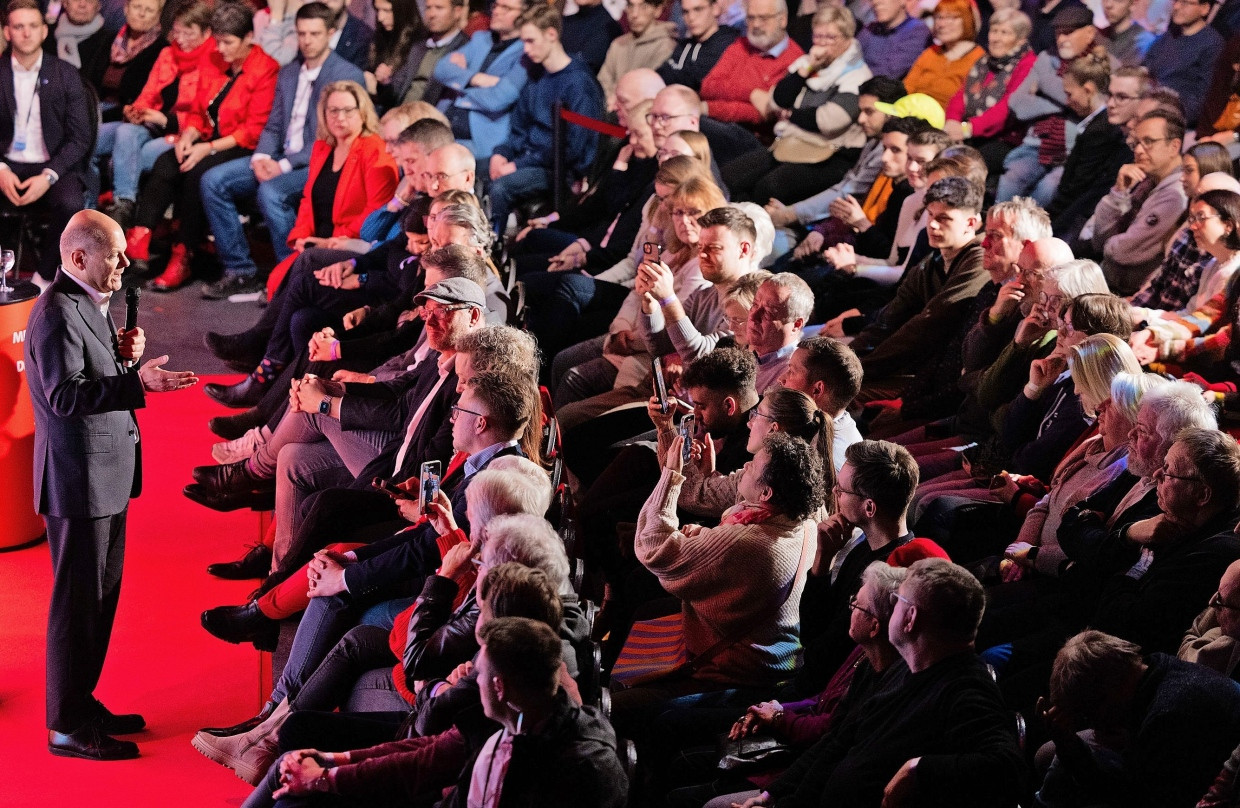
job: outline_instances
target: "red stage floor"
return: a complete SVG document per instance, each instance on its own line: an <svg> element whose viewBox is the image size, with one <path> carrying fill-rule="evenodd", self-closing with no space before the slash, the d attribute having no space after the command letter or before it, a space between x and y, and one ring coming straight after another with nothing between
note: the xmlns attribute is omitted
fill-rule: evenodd
<svg viewBox="0 0 1240 808"><path fill-rule="evenodd" d="M227 770L207 760L190 747L189 739L200 726L232 723L255 713L265 693L260 692L260 655L250 646L233 646L212 638L199 626L199 612L215 605L241 602L255 582L222 582L204 573L208 562L235 559L256 536L258 517L247 510L221 515L190 502L180 494L192 466L211 462L206 418L223 412L198 389L149 397L149 407L139 415L144 441L145 486L142 496L131 504L125 576L115 632L98 695L114 712L142 712L149 730L129 738L139 743L143 757L134 761L100 763L55 757L46 752L43 679L45 626L51 574L47 544L0 555L0 733L0 805L9 808L85 805L108 806L238 806L251 789Z"/></svg>

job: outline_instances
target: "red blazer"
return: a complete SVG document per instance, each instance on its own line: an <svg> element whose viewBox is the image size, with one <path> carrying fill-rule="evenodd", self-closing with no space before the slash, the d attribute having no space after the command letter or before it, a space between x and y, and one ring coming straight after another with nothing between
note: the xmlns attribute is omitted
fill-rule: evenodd
<svg viewBox="0 0 1240 808"><path fill-rule="evenodd" d="M358 238L364 219L369 213L385 205L394 195L398 180L397 167L391 156L387 154L382 138L377 133L359 136L351 148L341 172L333 207L333 237ZM288 239L290 247L298 239L314 236L314 221L311 200L312 188L323 166L331 159L334 147L325 140L316 140L311 153L309 174L296 219Z"/></svg>
<svg viewBox="0 0 1240 808"><path fill-rule="evenodd" d="M174 44L164 48L159 55L141 92L133 105L138 110L151 109L161 111L168 116L176 115L180 131L184 130L191 115L200 82L213 80L223 74L227 66L218 52L216 40L209 35L202 45L187 53ZM179 82L177 97L173 110L162 110L162 91L175 81Z"/></svg>
<svg viewBox="0 0 1240 808"><path fill-rule="evenodd" d="M255 44L242 64L240 75L221 104L218 123L219 137L233 136L241 148L253 150L267 122L274 99L279 64ZM186 125L195 127L206 139L212 128L207 119L208 106L229 80L227 73L210 75L199 81L198 91L191 110L186 119Z"/></svg>

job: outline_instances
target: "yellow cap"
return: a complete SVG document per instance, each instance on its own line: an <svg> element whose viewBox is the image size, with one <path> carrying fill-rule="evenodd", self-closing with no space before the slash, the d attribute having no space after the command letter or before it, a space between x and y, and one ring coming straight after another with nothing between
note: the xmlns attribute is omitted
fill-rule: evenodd
<svg viewBox="0 0 1240 808"><path fill-rule="evenodd" d="M934 98L922 93L914 93L901 98L893 104L881 102L875 103L875 108L879 111L893 117L912 117L921 118L936 128L941 129L945 123L945 114L943 108Z"/></svg>

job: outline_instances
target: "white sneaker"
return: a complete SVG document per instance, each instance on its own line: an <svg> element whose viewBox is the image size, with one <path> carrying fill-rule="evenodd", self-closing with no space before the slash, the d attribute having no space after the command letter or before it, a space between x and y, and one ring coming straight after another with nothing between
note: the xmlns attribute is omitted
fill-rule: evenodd
<svg viewBox="0 0 1240 808"><path fill-rule="evenodd" d="M222 465L250 459L267 440L260 426L249 429L243 436L235 440L220 442L213 445L211 453L214 460Z"/></svg>

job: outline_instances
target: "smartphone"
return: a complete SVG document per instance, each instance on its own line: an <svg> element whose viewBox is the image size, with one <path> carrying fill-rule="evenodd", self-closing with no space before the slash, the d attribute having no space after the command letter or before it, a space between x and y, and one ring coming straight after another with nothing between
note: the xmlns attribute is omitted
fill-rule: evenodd
<svg viewBox="0 0 1240 808"><path fill-rule="evenodd" d="M550 418L545 429L545 441L543 449L543 453L544 457L549 458L555 457L558 446L558 421L554 418Z"/></svg>
<svg viewBox="0 0 1240 808"><path fill-rule="evenodd" d="M663 249L663 245L649 241L643 243L643 256L644 260L656 263L660 260Z"/></svg>
<svg viewBox="0 0 1240 808"><path fill-rule="evenodd" d="M419 505L421 514L427 514L429 505L436 497L440 489L441 471L441 462L436 460L424 462L421 466L419 478Z"/></svg>
<svg viewBox="0 0 1240 808"><path fill-rule="evenodd" d="M692 414L686 414L681 420L679 427L680 436L683 438L682 451L682 462L687 464L691 458L691 452L695 428L695 416Z"/></svg>
<svg viewBox="0 0 1240 808"><path fill-rule="evenodd" d="M658 356L652 359L652 368L654 380L654 391L659 401L661 412L665 414L669 412L669 404L668 393L663 372L661 360Z"/></svg>
<svg viewBox="0 0 1240 808"><path fill-rule="evenodd" d="M395 500L411 499L411 495L406 491L397 487L393 483L378 477L374 477L371 484L374 489L381 491L387 494Z"/></svg>

